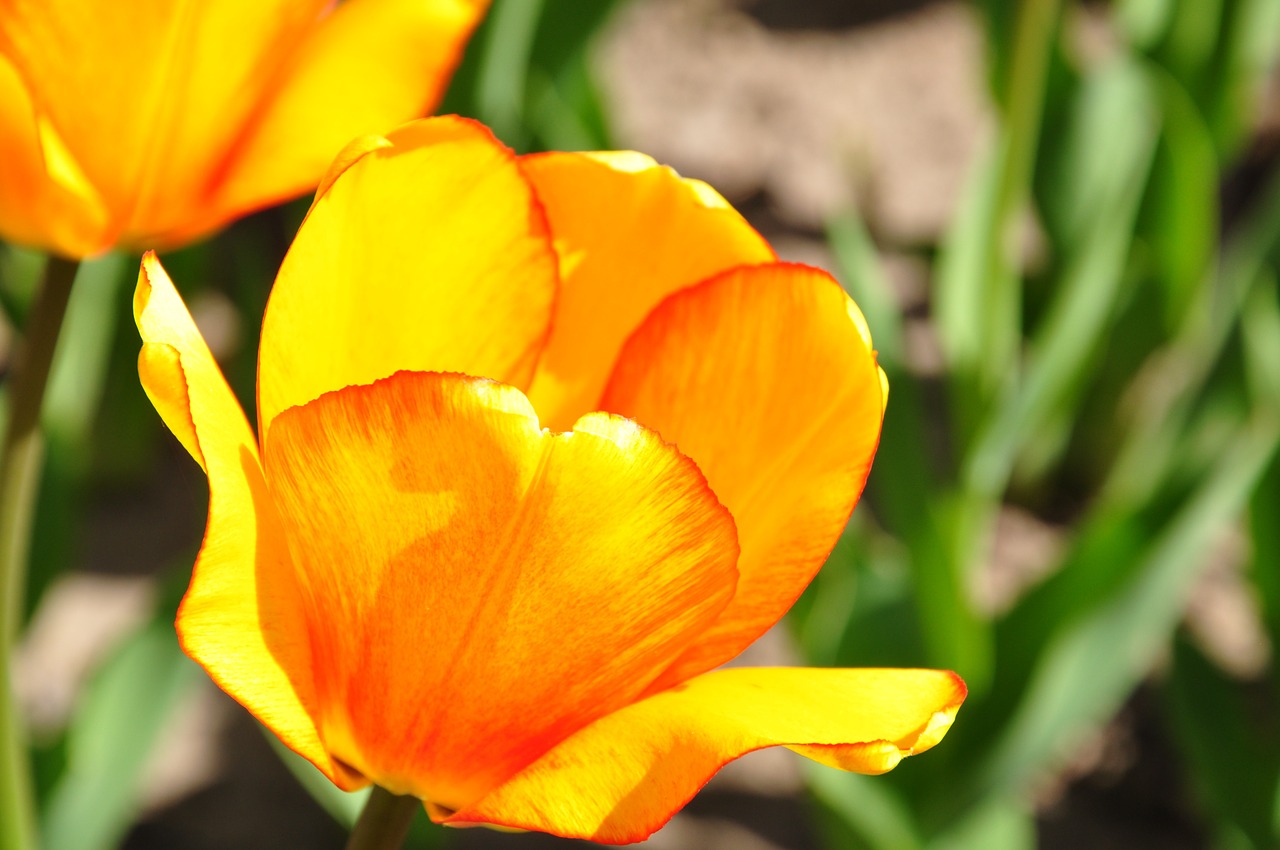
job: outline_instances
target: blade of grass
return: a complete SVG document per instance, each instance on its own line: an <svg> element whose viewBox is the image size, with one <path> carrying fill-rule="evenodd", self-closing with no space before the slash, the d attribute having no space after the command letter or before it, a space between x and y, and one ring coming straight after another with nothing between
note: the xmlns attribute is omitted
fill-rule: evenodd
<svg viewBox="0 0 1280 850"><path fill-rule="evenodd" d="M1103 328L1116 309L1140 200L1147 181L1154 149L1156 129L1145 79L1137 68L1122 61L1088 79L1082 92L1085 130L1080 137L1079 176L1087 207L1093 210L1087 233L1070 257L1054 290L1058 295L1031 341L1024 381L1017 389L1005 397L979 431L963 471L965 492L984 500L998 499L1007 485L1018 450L1054 416L1069 415L1075 404L1070 390L1083 386L1083 373L1105 339Z"/></svg>
<svg viewBox="0 0 1280 850"><path fill-rule="evenodd" d="M1174 661L1164 691L1164 702L1183 751L1189 758L1191 780L1211 802L1210 810L1241 830L1257 850L1277 845L1272 822L1272 803L1280 789L1280 765L1276 730L1268 723L1258 724L1259 713L1246 704L1240 684L1227 678L1186 639L1175 641ZM1275 716L1275 695L1271 694L1263 717Z"/></svg>
<svg viewBox="0 0 1280 850"><path fill-rule="evenodd" d="M977 799L988 793L1004 794L1014 792L1063 755L1080 735L1109 716L1150 668L1150 663L1172 630L1203 562L1204 552L1219 531L1238 514L1276 451L1280 426L1268 411L1250 421L1214 470L1148 546L1135 577L1125 588L1088 614L1059 630L1038 666L999 744L990 752L963 800Z"/></svg>
<svg viewBox="0 0 1280 850"><path fill-rule="evenodd" d="M903 800L897 797L887 783L878 782L875 778L844 772L806 760L803 765L808 786L814 797L842 822L866 850L925 850L925 846L918 834L911 811Z"/></svg>
<svg viewBox="0 0 1280 850"><path fill-rule="evenodd" d="M869 235L856 215L848 213L828 221L828 236L847 287L869 322L881 365L889 378L890 392L875 470L869 484L868 499L887 528L908 547L916 603L929 664L961 671L975 688L980 688L991 662L989 629L973 609L963 577L967 563L949 556L945 541L947 514L933 503L939 490L939 477L930 461L933 439L923 426L929 419L919 379L905 368L905 346L902 316Z"/></svg>
<svg viewBox="0 0 1280 850"><path fill-rule="evenodd" d="M1001 76L1008 88L999 99L1006 106L993 159L970 186L957 213L956 224L945 245L935 289L936 313L940 334L957 382L955 392L957 405L978 408L1004 385L1017 358L1021 332L1021 298L1016 256L1017 225L1028 201L1039 138L1049 58L1057 33L1061 9L1059 0L1032 0L1014 5L1016 17L1013 46L1008 73Z"/></svg>
<svg viewBox="0 0 1280 850"><path fill-rule="evenodd" d="M498 137L518 150L523 150L526 143L525 135L524 110L529 62L544 6L544 0L497 0L490 9L482 44L482 58L475 91L475 105L480 119L490 126Z"/></svg>

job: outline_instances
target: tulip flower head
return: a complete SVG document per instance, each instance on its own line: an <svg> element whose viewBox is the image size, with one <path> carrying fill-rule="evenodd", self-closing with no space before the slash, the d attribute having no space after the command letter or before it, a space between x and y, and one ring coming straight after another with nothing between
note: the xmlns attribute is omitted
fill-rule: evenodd
<svg viewBox="0 0 1280 850"><path fill-rule="evenodd" d="M209 475L208 531L177 621L184 651L286 743L346 790L372 783L421 798L435 821L530 829L612 843L639 841L666 822L723 764L749 751L778 744L842 769L878 774L942 739L966 693L954 673L924 670L719 669L782 617L827 557L860 495L878 441L886 390L861 313L827 273L778 260L766 242L713 190L633 153L513 155L478 124L453 117L420 121L352 144L332 167L280 270L262 325L256 437L157 259L145 258L135 300L142 382L164 420Z"/></svg>
<svg viewBox="0 0 1280 850"><path fill-rule="evenodd" d="M427 113L438 103L469 34L483 14L488 0L145 0L123 3L94 0L0 0L0 238L80 258L117 246L139 249L185 243L249 212L311 191L336 153L354 136L380 131Z"/></svg>

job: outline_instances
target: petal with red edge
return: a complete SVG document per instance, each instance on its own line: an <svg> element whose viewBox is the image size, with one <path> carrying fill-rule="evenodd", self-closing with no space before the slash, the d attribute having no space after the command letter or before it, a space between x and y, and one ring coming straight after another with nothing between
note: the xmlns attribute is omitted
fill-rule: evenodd
<svg viewBox="0 0 1280 850"><path fill-rule="evenodd" d="M734 266L772 261L776 256L763 238L715 191L700 181L684 179L640 153L621 152L588 154L566 153L537 154L521 160L547 211L560 261L562 288L550 337L529 394L543 421L554 429L564 429L583 413L597 408L597 401L621 345L655 305L671 293Z"/></svg>
<svg viewBox="0 0 1280 850"><path fill-rule="evenodd" d="M270 94L284 61L301 35L313 26L330 0L224 0L198 3L169 0L139 0L126 5L96 0L0 0L0 50L12 60L34 101L103 200L117 229L134 245L156 232L166 230L200 210L207 182L256 106Z"/></svg>
<svg viewBox="0 0 1280 850"><path fill-rule="evenodd" d="M342 387L370 383L400 370L454 371L526 386L547 333L557 284L556 265L542 211L510 152L479 124L450 116L411 123L386 136L387 143L353 142L364 156L339 158L336 176L326 177L327 190L318 197L283 263L265 312L259 357L259 416L264 437L278 412Z"/></svg>
<svg viewBox="0 0 1280 850"><path fill-rule="evenodd" d="M312 705L311 654L286 544L262 477L255 440L242 411L163 268L151 253L144 258L135 298L135 317L144 343L138 364L143 386L164 420L209 476L210 501L207 531L176 625L184 649L226 691L246 707L290 747L308 759L342 788L354 789L361 779L335 764L323 748L309 712Z"/></svg>
<svg viewBox="0 0 1280 850"><path fill-rule="evenodd" d="M371 385L346 387L278 415L266 439L265 459L269 488L291 532L315 652L320 732L331 753L382 786L454 808L476 798L591 721L630 702L719 612L733 593L737 549L731 520L694 465L654 434L622 418L592 413L565 435L543 431L524 395L510 386L454 374L401 372Z"/></svg>
<svg viewBox="0 0 1280 850"><path fill-rule="evenodd" d="M963 682L953 673L929 670L736 668L707 674L620 710L583 729L474 804L452 813L431 806L434 820L448 824L485 823L616 844L643 840L673 816L722 765L748 752L770 746L785 746L823 763L849 771L876 774L892 769L902 758L931 748L945 735L967 693Z"/></svg>
<svg viewBox="0 0 1280 850"><path fill-rule="evenodd" d="M431 112L442 97L469 35L484 13L488 0L347 0L309 34L292 56L271 98L264 104L229 159L226 174L211 203L211 217L216 223L313 189L335 154L351 139L385 130Z"/></svg>
<svg viewBox="0 0 1280 850"><path fill-rule="evenodd" d="M838 539L861 492L877 446L883 412L881 375L854 304L827 273L805 266L779 263L736 270L669 297L650 315L623 348L600 406L652 427L698 463L717 495L735 517L742 549L738 593L716 623L653 688L660 688L713 668L735 656L783 615L815 574Z"/></svg>

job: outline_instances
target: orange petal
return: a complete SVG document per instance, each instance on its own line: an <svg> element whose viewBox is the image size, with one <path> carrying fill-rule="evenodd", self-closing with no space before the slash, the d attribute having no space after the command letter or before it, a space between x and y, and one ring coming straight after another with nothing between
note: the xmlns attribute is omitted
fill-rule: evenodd
<svg viewBox="0 0 1280 850"><path fill-rule="evenodd" d="M641 841L670 819L722 765L746 753L763 747L783 745L830 766L872 775L890 770L905 757L929 749L944 737L966 695L965 685L954 673L928 670L859 669L841 670L738 668L711 673L622 709L580 731L473 805L453 813L432 809L434 820L448 824L485 823L616 844Z"/></svg>
<svg viewBox="0 0 1280 850"><path fill-rule="evenodd" d="M528 156L521 161L547 210L560 261L562 288L550 338L528 395L545 423L556 429L565 428L584 412L597 408L597 401L621 345L655 305L671 293L731 267L776 259L771 247L713 189L699 181L684 179L646 156L630 152L589 154L557 153Z"/></svg>
<svg viewBox="0 0 1280 850"><path fill-rule="evenodd" d="M54 157L66 148L47 125L43 137L38 127L35 108L15 68L0 56L0 239L79 257L94 254L110 246L106 211L96 193L69 159L63 159L65 168L47 167L44 147L50 143Z"/></svg>
<svg viewBox="0 0 1280 850"><path fill-rule="evenodd" d="M569 435L543 432L524 394L504 384L453 374L402 372L370 385L347 387L279 415L267 437L265 455L268 483L296 544L315 655L321 734L333 755L384 787L455 808L468 803L584 725L630 702L721 609L733 592L737 551L731 519L710 492L695 466L654 434L626 420L598 413L583 418Z"/></svg>
<svg viewBox="0 0 1280 850"><path fill-rule="evenodd" d="M315 22L329 0L225 0L197 3L168 0L136 0L123 14L120 4L95 0L0 0L0 50L12 60L38 107L103 200L117 229L133 244L174 227L200 210L206 185L250 115L271 90L293 45Z"/></svg>
<svg viewBox="0 0 1280 850"><path fill-rule="evenodd" d="M547 332L556 288L555 260L540 207L510 153L479 124L450 116L411 123L378 140L352 143L362 156L341 155L282 265L265 314L259 358L259 410L264 436L278 412L344 386L370 383L400 370L464 372L526 387Z"/></svg>
<svg viewBox="0 0 1280 850"><path fill-rule="evenodd" d="M862 490L878 441L883 410L881 378L860 312L827 273L806 266L778 263L733 271L668 298L649 317L623 348L601 404L603 409L632 418L656 430L698 463L714 491L735 517L742 549L738 593L718 621L654 687L666 686L728 661L778 620L805 588L836 542Z"/></svg>
<svg viewBox="0 0 1280 850"><path fill-rule="evenodd" d="M211 206L213 217L220 220L312 190L334 156L352 138L382 132L432 111L443 95L466 42L488 5L487 0L347 0L319 25L295 51L276 88L230 160L224 183L218 187Z"/></svg>
<svg viewBox="0 0 1280 850"><path fill-rule="evenodd" d="M144 343L138 363L144 389L167 424L209 476L210 501L207 532L176 622L183 648L222 687L290 746L345 788L359 787L359 779L334 764L323 748L309 712L313 687L309 677L311 654L292 577L292 567L276 513L267 495L254 438L242 411L168 277L152 253L144 257L135 297L135 317Z"/></svg>

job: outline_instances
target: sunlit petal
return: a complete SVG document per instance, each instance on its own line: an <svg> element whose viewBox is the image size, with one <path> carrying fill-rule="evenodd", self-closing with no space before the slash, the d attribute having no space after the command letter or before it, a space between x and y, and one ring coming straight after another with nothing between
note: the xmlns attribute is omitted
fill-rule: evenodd
<svg viewBox="0 0 1280 850"><path fill-rule="evenodd" d="M863 488L878 443L883 409L881 375L854 304L827 273L801 265L777 263L737 270L671 296L651 314L624 346L600 406L651 426L695 460L737 523L742 550L738 593L714 626L655 686L660 687L713 668L735 656L781 617L811 580L835 544Z"/></svg>
<svg viewBox="0 0 1280 850"><path fill-rule="evenodd" d="M228 160L227 171L210 202L209 219L216 224L245 211L302 194L311 189L334 156L352 138L385 131L401 123L430 113L440 100L467 39L487 7L487 0L347 0L310 32L293 53L270 98L255 115ZM194 225L196 230L209 227L208 220Z"/></svg>
<svg viewBox="0 0 1280 850"><path fill-rule="evenodd" d="M611 843L639 842L665 823L725 763L756 749L780 744L836 768L863 773L884 773L906 756L926 750L943 738L966 695L965 685L953 674L938 671L865 669L839 670L738 668L706 674L607 716L585 728L476 803L454 813L433 809L435 818L446 823L489 823Z"/></svg>
<svg viewBox="0 0 1280 850"><path fill-rule="evenodd" d="M36 105L101 197L119 235L132 242L168 229L200 209L209 180L247 120L269 94L294 44L315 22L330 0L224 0L200 3L145 0L125 4L95 0L0 0L0 50L14 62Z"/></svg>
<svg viewBox="0 0 1280 850"><path fill-rule="evenodd" d="M289 531L314 651L321 737L334 756L385 787L452 807L468 803L584 725L630 702L724 606L734 590L736 548L732 521L693 464L652 433L624 419L592 413L566 435L542 431L525 396L512 387L458 375L403 371L369 386L350 386L278 415L266 439L265 458L269 487Z"/></svg>
<svg viewBox="0 0 1280 850"><path fill-rule="evenodd" d="M266 494L255 441L241 409L164 270L152 254L145 257L135 296L135 317L144 343L138 363L143 386L168 426L209 475L210 500L207 531L177 623L183 647L223 689L237 699L285 742L345 788L359 787L360 779L334 763L321 743L308 712L314 702L310 677L311 651L279 519Z"/></svg>
<svg viewBox="0 0 1280 850"><path fill-rule="evenodd" d="M48 125L40 132L34 105L16 71L4 58L0 56L0 231L13 241L73 256L94 254L110 246L108 216L100 198L68 156L62 160L63 168L46 163L45 146L53 146L55 155L66 149Z"/></svg>
<svg viewBox="0 0 1280 850"><path fill-rule="evenodd" d="M357 142L361 157L342 159L342 169L316 201L281 268L264 319L259 360L259 426L265 433L278 412L344 386L369 383L399 370L454 371L526 386L547 333L556 290L555 262L542 211L510 153L480 125L458 118L437 118L408 124L385 138L390 144Z"/></svg>
<svg viewBox="0 0 1280 850"><path fill-rule="evenodd" d="M670 293L731 267L775 259L771 248L716 192L700 181L687 180L639 153L572 154L554 153L523 158L522 163L545 206L559 255L563 282L552 331L529 394L540 416L552 428L566 428L583 413L594 409L619 348L652 308Z"/></svg>

